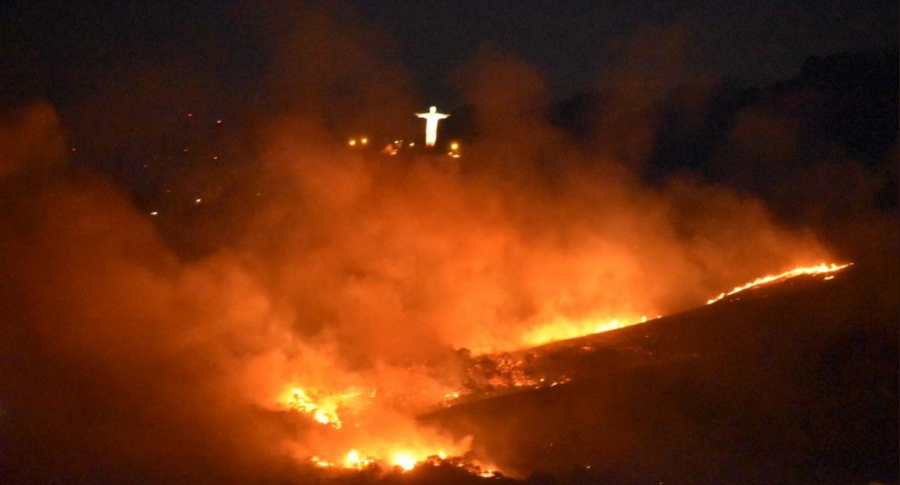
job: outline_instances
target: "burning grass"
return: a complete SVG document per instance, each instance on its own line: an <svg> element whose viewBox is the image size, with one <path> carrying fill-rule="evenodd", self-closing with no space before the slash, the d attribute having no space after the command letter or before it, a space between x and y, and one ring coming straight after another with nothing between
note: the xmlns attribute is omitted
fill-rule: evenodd
<svg viewBox="0 0 900 485"><path fill-rule="evenodd" d="M827 275L825 279L831 279L831 274L839 271L852 265L852 263L840 264L831 263L829 264L823 263L818 265L800 267L789 270L779 274L762 276L741 286L736 287L728 292L724 292L715 297L708 300L706 304L711 304L743 291L759 287L765 285L789 279L797 276L810 275Z"/></svg>
<svg viewBox="0 0 900 485"><path fill-rule="evenodd" d="M114 186L91 175L71 174L54 165L29 171L16 166L1 180L4 224L0 224L0 272L8 278L0 293L1 349L7 363L0 367L1 426L20 444L9 460L35 473L60 467L69 475L110 468L165 480L167 474L189 476L228 463L235 476L253 478L277 469L282 478L298 467L323 470L411 469L422 463L477 465L491 471L490 456L471 456L471 439L443 435L415 418L441 406L524 390L564 386L576 376L521 349L642 322L642 316L676 311L761 268L827 258L825 248L810 234L781 228L760 205L720 188L685 183L657 191L644 187L614 162L568 166L577 154L550 155L546 148L565 145L547 126L517 118L522 125L466 145L466 154L452 170L427 158L381 157L329 144L326 130L304 118L275 123L260 150L258 171L247 176L250 196L216 206L205 197L193 217L142 213ZM172 249L181 236L193 243L227 230L229 242L200 256L184 257ZM43 147L42 133L58 135L51 119L40 119L32 139L15 130L10 136ZM160 471L159 462L182 464L183 469ZM46 457L69 457L62 465Z"/></svg>
<svg viewBox="0 0 900 485"><path fill-rule="evenodd" d="M518 391L550 388L570 383L576 376L565 362L557 362L559 353L529 350L473 355L465 348L455 354L466 375L461 387L445 394L442 403L433 402L432 407L446 407ZM407 472L424 466L441 467L450 466L481 477L501 477L495 466L486 466L467 450L467 444L447 440L444 445L412 447L398 442L377 448L362 446L351 449L342 456L324 457L318 454L307 458L316 468L355 470L381 470L392 469L396 472ZM305 414L321 425L340 431L344 423L339 414L359 417L378 397L377 391L324 395L292 385L285 393L279 405L293 411ZM707 301L711 304L742 291L754 289L801 276L824 276L826 280L853 264L823 264L800 267L774 275L763 276ZM592 331L573 335L566 333L561 334L575 338L601 333L624 327L619 325L592 327ZM580 352L595 352L591 345L579 345ZM645 318L633 324L646 323ZM540 342L546 344L560 341L551 341Z"/></svg>

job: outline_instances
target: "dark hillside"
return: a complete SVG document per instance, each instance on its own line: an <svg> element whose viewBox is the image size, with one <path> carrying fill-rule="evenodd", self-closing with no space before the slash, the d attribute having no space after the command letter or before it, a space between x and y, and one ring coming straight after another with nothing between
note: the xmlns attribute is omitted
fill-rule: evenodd
<svg viewBox="0 0 900 485"><path fill-rule="evenodd" d="M565 385L511 394L459 406L422 418L460 433L475 435L474 450L502 461L497 463L526 476L535 472L553 474L561 481L613 483L854 483L897 482L898 378L898 317L896 285L872 280L863 268L850 267L829 281L819 277L804 277L735 295L732 299L645 324L534 350L535 358L567 369L576 379Z"/></svg>

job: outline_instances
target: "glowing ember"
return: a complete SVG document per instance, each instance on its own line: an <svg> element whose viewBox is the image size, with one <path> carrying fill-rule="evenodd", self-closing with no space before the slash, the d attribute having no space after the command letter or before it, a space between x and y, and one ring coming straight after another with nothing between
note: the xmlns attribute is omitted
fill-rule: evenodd
<svg viewBox="0 0 900 485"><path fill-rule="evenodd" d="M332 467L333 465L334 464L328 462L321 459L317 456L314 456L309 460L317 466L322 467Z"/></svg>
<svg viewBox="0 0 900 485"><path fill-rule="evenodd" d="M384 460L377 460L371 457L364 457L355 449L349 452L342 463L330 462L318 456L311 457L310 462L315 466L321 468L332 468L352 470L361 470L382 467L392 468L403 473L413 470L420 465L441 466L450 466L464 470L471 474L485 478L494 478L502 476L492 465L487 466L478 461L473 459L470 453L460 456L449 457L446 453L442 452L426 456L405 450L396 450L390 454L390 459Z"/></svg>
<svg viewBox="0 0 900 485"><path fill-rule="evenodd" d="M413 456L406 452L398 451L394 453L392 464L401 468L406 471L412 470L416 466L417 460Z"/></svg>
<svg viewBox="0 0 900 485"><path fill-rule="evenodd" d="M758 278L742 286L737 287L727 293L723 293L707 301L707 304L711 304L742 291L775 282L802 275L816 275L833 273L841 270L851 265L852 263L841 265L832 263L828 264L823 263L815 266L799 267L777 275L769 275ZM826 279L831 279L831 277L826 277Z"/></svg>
<svg viewBox="0 0 900 485"><path fill-rule="evenodd" d="M353 449L347 455L343 463L343 467L350 469L364 469L371 466L376 462L370 457L363 457L357 450Z"/></svg>
<svg viewBox="0 0 900 485"><path fill-rule="evenodd" d="M343 454L331 447L331 451L320 450L316 455L303 457L316 467L333 469L362 470L374 467L385 469L396 468L403 472L411 470L423 463L446 459L449 451L459 457L468 451L470 439L455 440L404 426L387 430L382 429L379 422L366 419L375 409L380 409L401 407L404 400L402 391L380 389L369 392L349 392L341 394L322 393L312 388L290 385L279 398L278 407L305 414L318 423L333 430L325 433L335 443L345 443L355 445Z"/></svg>

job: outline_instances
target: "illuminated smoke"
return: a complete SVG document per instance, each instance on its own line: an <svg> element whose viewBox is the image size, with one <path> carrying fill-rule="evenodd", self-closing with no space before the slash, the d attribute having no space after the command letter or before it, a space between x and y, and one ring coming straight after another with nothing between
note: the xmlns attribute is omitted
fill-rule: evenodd
<svg viewBox="0 0 900 485"><path fill-rule="evenodd" d="M280 52L273 97L288 108L252 130L257 142L240 175L247 188L202 218L143 214L118 188L100 176L64 164L65 137L51 108L42 105L5 124L0 139L12 146L0 164L0 245L0 354L0 432L10 440L0 460L29 483L55 473L72 481L238 481L302 477L314 463L365 465L371 456L405 468L436 453L463 454L469 443L420 427L414 419L459 389L463 370L457 357L461 348L477 352L510 350L693 307L721 291L764 274L828 259L828 253L808 230L781 227L759 200L685 176L657 188L648 187L612 150L587 152L545 121L537 107L547 104L540 75L516 58L484 56L462 69L458 81L466 99L482 108L477 119L483 137L466 144L463 158L420 156L405 160L347 147L347 134L401 130L414 104L401 68L367 51L364 31L341 35L330 16L316 11ZM185 259L179 249L211 241L201 256ZM333 85L350 86L349 93L333 93ZM615 140L615 126L603 135Z"/></svg>

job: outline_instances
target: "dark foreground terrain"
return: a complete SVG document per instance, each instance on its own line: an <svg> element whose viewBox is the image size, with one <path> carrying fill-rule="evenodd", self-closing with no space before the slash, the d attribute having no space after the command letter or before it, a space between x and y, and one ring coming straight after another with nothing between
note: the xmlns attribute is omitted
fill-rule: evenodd
<svg viewBox="0 0 900 485"><path fill-rule="evenodd" d="M823 276L803 277L741 293L718 303L640 325L532 350L529 364L573 377L568 384L520 392L462 404L421 418L424 422L474 437L474 453L493 458L498 466L531 482L636 484L641 483L898 483L898 293L896 275L852 265L827 281ZM423 482L441 482L439 476L422 477Z"/></svg>

